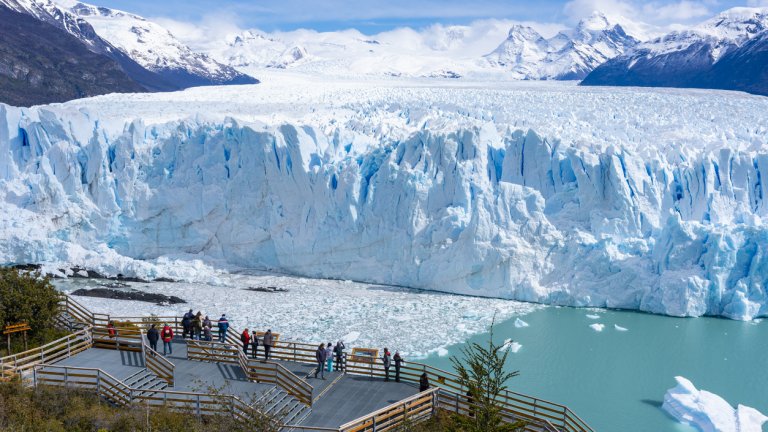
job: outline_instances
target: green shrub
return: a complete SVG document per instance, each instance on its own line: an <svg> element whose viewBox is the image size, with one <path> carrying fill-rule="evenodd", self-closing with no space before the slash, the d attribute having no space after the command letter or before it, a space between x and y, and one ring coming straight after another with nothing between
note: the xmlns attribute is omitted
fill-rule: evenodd
<svg viewBox="0 0 768 432"><path fill-rule="evenodd" d="M47 277L40 277L39 273L24 271L11 268L0 268L0 327L23 322L28 322L32 329L28 334L32 345L46 342L61 336L61 332L57 331L54 326L55 320L59 310L59 302L60 296ZM13 335L17 346L22 337Z"/></svg>

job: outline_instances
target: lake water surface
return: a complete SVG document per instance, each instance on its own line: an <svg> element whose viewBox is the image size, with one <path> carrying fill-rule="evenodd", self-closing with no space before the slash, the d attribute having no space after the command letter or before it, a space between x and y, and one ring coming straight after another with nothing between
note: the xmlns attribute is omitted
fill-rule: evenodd
<svg viewBox="0 0 768 432"><path fill-rule="evenodd" d="M510 369L521 370L521 375L510 382L510 389L567 405L598 432L692 431L690 427L680 425L660 408L666 390L676 385L674 377L679 375L690 379L696 387L718 394L734 405L743 404L768 414L768 322L741 322L712 318L675 318L630 312L546 307L523 317L530 327L516 328L513 319L497 325L494 337L501 341L510 338L523 345L518 352L509 354ZM425 363L451 371L449 358L433 355ZM599 333L588 326L597 323L605 324L604 330ZM469 339L481 343L488 340L486 334ZM463 344L450 347L448 352L453 356ZM613 325L624 327L629 331L617 331ZM600 315L599 319L590 319L586 315Z"/></svg>

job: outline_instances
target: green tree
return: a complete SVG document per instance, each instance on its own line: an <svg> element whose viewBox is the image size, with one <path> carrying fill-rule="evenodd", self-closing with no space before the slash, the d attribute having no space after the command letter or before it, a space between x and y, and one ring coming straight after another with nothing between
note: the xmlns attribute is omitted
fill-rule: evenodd
<svg viewBox="0 0 768 432"><path fill-rule="evenodd" d="M494 317L491 327L488 342L486 346L474 342L461 349L461 359L453 355L450 359L463 387L468 389L466 396L470 400L469 416L454 416L454 424L457 429L449 429L473 432L494 432L522 430L525 425L522 421L511 424L504 422L498 398L507 388L506 384L508 380L519 375L519 371L506 371L505 367L507 362L508 352L504 344L495 344L493 336Z"/></svg>
<svg viewBox="0 0 768 432"><path fill-rule="evenodd" d="M39 273L19 270L12 268L0 268L0 326L26 322L32 327L30 334L32 341L42 342L57 334L54 328L54 324L59 310L59 303L60 295L47 277L41 277Z"/></svg>

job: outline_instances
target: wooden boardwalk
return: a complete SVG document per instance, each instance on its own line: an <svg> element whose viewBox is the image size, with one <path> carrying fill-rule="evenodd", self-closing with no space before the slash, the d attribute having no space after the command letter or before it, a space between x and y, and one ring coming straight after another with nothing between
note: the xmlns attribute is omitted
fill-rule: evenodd
<svg viewBox="0 0 768 432"><path fill-rule="evenodd" d="M68 296L62 296L61 312L56 325L73 333L66 337L20 354L0 358L0 379L19 377L27 385L65 385L92 391L115 405L122 406L139 404L174 409L190 410L198 416L226 415L247 423L267 412L283 431L304 431L371 432L395 429L407 422L416 422L429 418L440 410L471 416L474 401L466 395L467 387L456 374L417 362L409 362L402 366L400 383L384 380L385 371L380 359L354 353L343 358L344 372L325 372L326 380L314 378L316 344L280 340L273 347L269 361L247 357L242 351L238 332L230 326L223 343L175 339L172 353L166 357L154 353L148 346L144 333L152 322L168 322L176 334L181 333L180 317L117 317L91 312ZM505 389L496 399L504 422L526 421L525 432L595 432L566 406ZM417 387L420 377L426 377L432 385L428 390L419 393Z"/></svg>
<svg viewBox="0 0 768 432"><path fill-rule="evenodd" d="M414 384L405 383L387 382L382 379L325 371L325 380L314 378L315 365L286 361L278 362L299 377L307 380L313 387L313 403L309 416L296 424L300 426L338 429L341 425L416 394L418 390ZM254 402L274 389L276 385L251 382L240 366L232 364L187 360L187 342L177 337L173 344L173 353L165 357L175 364L175 385L167 390L197 393L210 393L214 388L216 392L238 396L247 403ZM55 365L99 369L120 380L127 380L146 369L140 352L98 348L91 348L60 361Z"/></svg>

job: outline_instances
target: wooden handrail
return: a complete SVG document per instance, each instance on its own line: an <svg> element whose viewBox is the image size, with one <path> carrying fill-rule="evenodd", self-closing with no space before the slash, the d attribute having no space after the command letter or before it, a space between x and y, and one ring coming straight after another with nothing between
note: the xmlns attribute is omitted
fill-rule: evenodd
<svg viewBox="0 0 768 432"><path fill-rule="evenodd" d="M520 393L507 391L498 400L502 407L521 416L556 422L556 426L565 432L594 432L585 422L566 406ZM401 379L410 382L418 382L419 375L423 372L427 373L432 384L446 390L462 393L466 390L456 374L420 363L408 362L401 369ZM315 364L314 353L316 345L289 341L278 341L272 348L271 357L278 360L285 360L311 364ZM256 366L252 366L249 360L242 361L239 355L243 352L236 348L239 344L239 334L231 325L226 335L226 344L233 346L238 354L231 356L227 362L241 364L249 377L254 375ZM376 363L364 363L348 361L346 373L375 377L384 377L383 365ZM174 324L174 331L179 329L180 317L154 317L161 321L165 321ZM128 321L136 320L138 324L144 324L145 317L112 317L111 320ZM66 295L66 304L72 304L85 310L94 320L98 314L93 314ZM300 383L308 383L300 378L296 377ZM274 382L279 381L275 372ZM295 375L286 369L290 377Z"/></svg>
<svg viewBox="0 0 768 432"><path fill-rule="evenodd" d="M274 383L306 405L311 407L312 401L313 387L308 383L280 364L267 361L254 361L246 357L242 350L228 343L224 343L209 341L187 340L188 355L189 359L198 359L239 365L250 381ZM263 373L259 371L272 371L272 373Z"/></svg>
<svg viewBox="0 0 768 432"><path fill-rule="evenodd" d="M45 384L50 384L54 385L62 383L66 386L70 383L81 387L94 388L99 395L122 405L129 405L137 402L173 408L176 407L183 408L193 404L198 415L218 414L225 413L230 414L244 422L248 422L253 416L265 414L261 411L249 406L238 397L233 395L223 395L152 389L140 389L132 388L101 369L51 365L44 364L35 366L35 376L34 385ZM50 376L63 376L63 379L54 379ZM222 399L228 400L230 404L222 404ZM53 372L60 369L64 372Z"/></svg>
<svg viewBox="0 0 768 432"><path fill-rule="evenodd" d="M175 364L154 350L142 339L142 354L145 366L145 367L151 371L161 379L165 381L169 386L173 387L175 380Z"/></svg>
<svg viewBox="0 0 768 432"><path fill-rule="evenodd" d="M433 388L397 402L354 420L346 423L339 427L339 431L346 432L357 432L367 430L370 425L372 431L376 431L377 417L383 417L383 421L389 421L395 423L386 425L389 427L393 427L402 423L408 416L409 403L416 402L420 409L425 403L432 411L434 404L435 396L439 389ZM391 420L392 416L396 419Z"/></svg>

